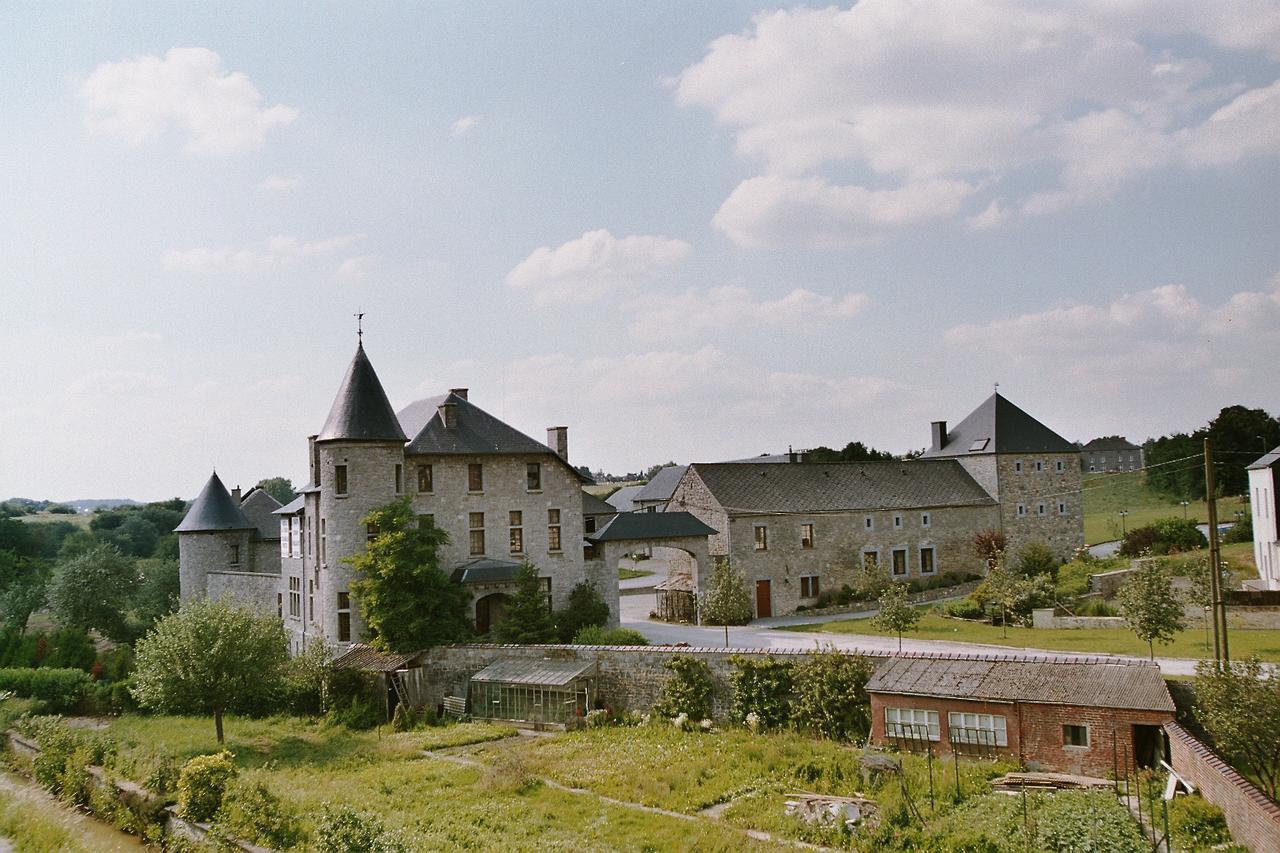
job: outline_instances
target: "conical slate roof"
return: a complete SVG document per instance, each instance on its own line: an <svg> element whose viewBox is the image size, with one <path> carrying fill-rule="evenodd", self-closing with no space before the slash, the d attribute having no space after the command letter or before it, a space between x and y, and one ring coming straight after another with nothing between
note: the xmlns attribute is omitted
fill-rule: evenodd
<svg viewBox="0 0 1280 853"><path fill-rule="evenodd" d="M406 436L361 343L358 348L340 387L317 441L349 440L356 441L407 441Z"/></svg>
<svg viewBox="0 0 1280 853"><path fill-rule="evenodd" d="M175 528L175 532L191 532L253 529L254 525L250 523L215 472L210 478L180 524Z"/></svg>
<svg viewBox="0 0 1280 853"><path fill-rule="evenodd" d="M928 450L925 457L948 456L963 456L984 453L1078 453L1078 448L996 392L958 424L948 431L946 444L939 450Z"/></svg>

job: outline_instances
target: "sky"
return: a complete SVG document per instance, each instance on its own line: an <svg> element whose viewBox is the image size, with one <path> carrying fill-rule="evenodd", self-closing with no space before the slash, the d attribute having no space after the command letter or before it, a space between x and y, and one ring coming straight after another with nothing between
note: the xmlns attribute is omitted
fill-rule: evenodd
<svg viewBox="0 0 1280 853"><path fill-rule="evenodd" d="M851 7L774 6L757 3L7 3L0 6L0 498L193 497L214 467L228 484L306 475L306 436L319 431L356 344L356 312L364 312L364 344L394 406L463 386L474 402L538 439L549 425L568 425L571 462L619 473L666 461L712 461L856 440L897 453L927 445L930 420L958 421L999 387L1001 393L1071 441L1118 433L1135 440L1203 426L1227 404L1280 410L1280 3L1107 0L1030 4L992 0L865 0Z"/></svg>

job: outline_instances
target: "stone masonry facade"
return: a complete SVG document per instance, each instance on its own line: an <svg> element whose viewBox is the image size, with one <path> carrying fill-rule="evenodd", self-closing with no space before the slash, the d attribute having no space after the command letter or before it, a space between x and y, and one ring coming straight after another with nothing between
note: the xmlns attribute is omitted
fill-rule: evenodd
<svg viewBox="0 0 1280 853"><path fill-rule="evenodd" d="M1001 454L996 457L999 484L996 496L1000 507L1000 528L1005 536L1009 555L1014 557L1025 544L1037 542L1047 545L1059 560L1069 560L1083 544L1083 500L1081 490L1081 475L1078 454L1030 454Z"/></svg>

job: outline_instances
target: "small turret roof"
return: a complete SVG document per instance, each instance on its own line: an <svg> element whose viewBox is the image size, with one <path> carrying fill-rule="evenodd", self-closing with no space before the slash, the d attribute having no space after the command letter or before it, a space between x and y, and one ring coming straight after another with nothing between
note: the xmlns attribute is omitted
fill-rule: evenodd
<svg viewBox="0 0 1280 853"><path fill-rule="evenodd" d="M948 432L946 443L940 450L929 449L924 457L945 457L997 453L1073 453L1079 451L1077 447L996 392Z"/></svg>
<svg viewBox="0 0 1280 853"><path fill-rule="evenodd" d="M225 487L215 471L210 478L179 525L175 528L175 532L199 532L229 530L250 530L254 528Z"/></svg>
<svg viewBox="0 0 1280 853"><path fill-rule="evenodd" d="M376 373L360 343L333 403L325 423L316 441L348 440L353 441L406 441L407 439Z"/></svg>

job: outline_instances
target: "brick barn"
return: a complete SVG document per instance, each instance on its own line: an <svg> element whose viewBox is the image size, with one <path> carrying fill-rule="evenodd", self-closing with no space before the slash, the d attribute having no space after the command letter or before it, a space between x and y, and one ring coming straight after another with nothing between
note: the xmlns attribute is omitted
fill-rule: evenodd
<svg viewBox="0 0 1280 853"><path fill-rule="evenodd" d="M881 661L866 688L871 700L873 742L918 750L931 743L935 755L957 754L979 757L1011 757L1028 767L1109 778L1115 766L1153 766L1169 753L1162 724L1174 719L1174 706L1157 665L1141 660L1043 656L1000 658L977 655L903 655Z"/></svg>

